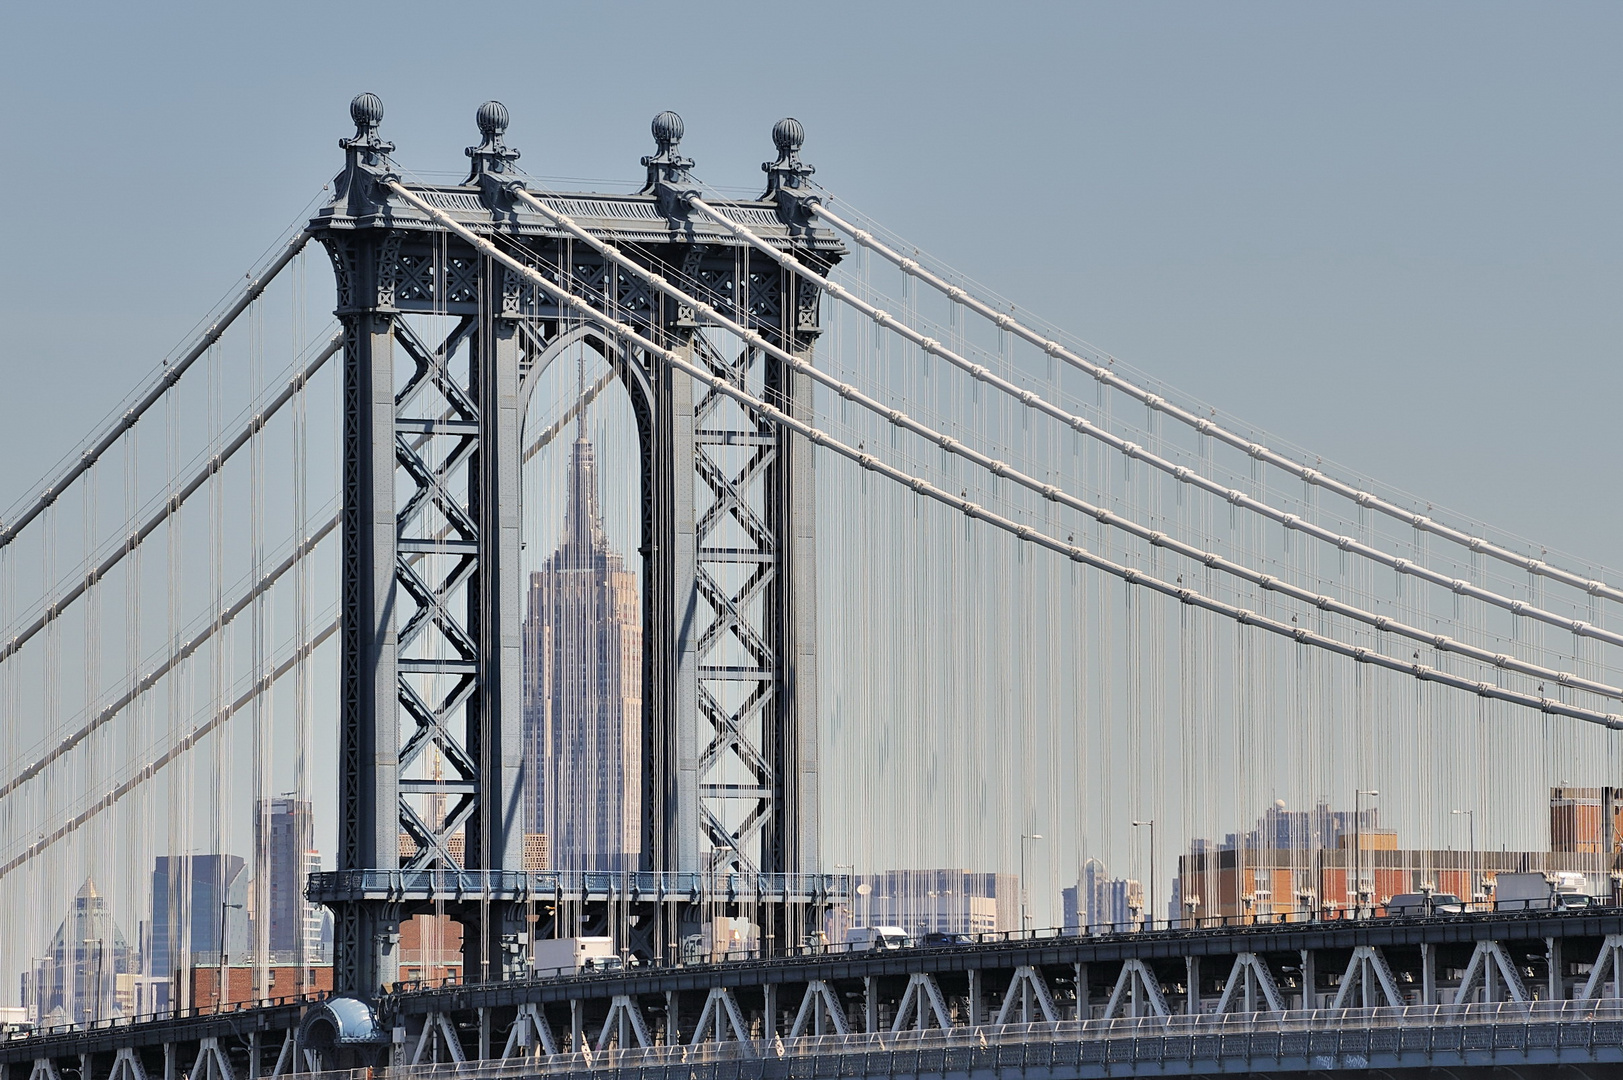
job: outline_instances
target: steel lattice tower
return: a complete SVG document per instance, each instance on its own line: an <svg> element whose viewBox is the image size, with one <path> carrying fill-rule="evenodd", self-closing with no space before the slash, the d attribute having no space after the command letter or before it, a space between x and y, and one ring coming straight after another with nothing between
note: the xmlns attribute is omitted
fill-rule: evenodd
<svg viewBox="0 0 1623 1080"><path fill-rule="evenodd" d="M332 200L311 223L333 260L344 336L340 870L310 891L335 911L338 988L364 994L396 978L398 923L438 898L464 924L467 977L501 978L523 962L522 905L532 884L522 870L523 751L519 452L528 399L546 365L581 343L603 355L628 393L638 430L644 584L643 867L649 871L817 872L815 538L812 447L715 394L696 394L692 380L562 312L546 295L391 193L393 145L379 138L382 102L364 93L350 105L356 128ZM756 384L774 405L810 420L811 382L753 347L718 340L688 311L514 201L516 151L503 144L508 112L493 101L478 110L481 144L468 150L473 168L461 186L410 186L417 195L651 339L737 381ZM685 209L697 187L679 150L682 119L662 112L641 193L543 196L548 205L784 349L809 357L819 330L819 290ZM831 233L812 227L804 202L800 124L780 121L763 199L726 203L730 213L825 272L844 251Z"/></svg>

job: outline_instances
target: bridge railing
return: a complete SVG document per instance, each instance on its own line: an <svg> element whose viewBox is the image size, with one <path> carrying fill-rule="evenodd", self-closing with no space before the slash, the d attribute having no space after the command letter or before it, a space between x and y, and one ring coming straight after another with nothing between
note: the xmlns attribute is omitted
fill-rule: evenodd
<svg viewBox="0 0 1623 1080"><path fill-rule="evenodd" d="M153 1012L102 1018L88 1023L45 1026L17 1025L0 1028L0 1042L16 1040L85 1035L138 1024L191 1020L269 1008L315 1004L334 996L331 991L321 990L303 994L277 996L246 1000L217 1002L184 1008L172 1008Z"/></svg>
<svg viewBox="0 0 1623 1080"><path fill-rule="evenodd" d="M763 1039L587 1051L489 1061L391 1067L383 1072L412 1080L454 1080L472 1077L493 1080L637 1066L700 1065L708 1062L913 1051L980 1050L1041 1044L1079 1044L1202 1036L1303 1035L1412 1030L1477 1029L1558 1025L1623 1025L1623 1000L1501 1003L1393 1008L1296 1011L1282 1013L1177 1015L887 1032ZM330 1080L347 1080L347 1074L330 1074Z"/></svg>

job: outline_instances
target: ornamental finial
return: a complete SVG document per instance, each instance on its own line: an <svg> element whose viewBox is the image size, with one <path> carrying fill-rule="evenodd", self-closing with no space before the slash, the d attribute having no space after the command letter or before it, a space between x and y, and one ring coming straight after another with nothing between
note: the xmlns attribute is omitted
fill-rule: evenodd
<svg viewBox="0 0 1623 1080"><path fill-rule="evenodd" d="M647 169L647 178L644 193L653 193L661 183L691 185L690 169L695 162L680 155L678 148L685 131L683 120L676 112L665 110L655 116L651 124L651 131L656 141L657 151L654 155L642 157L641 162Z"/></svg>
<svg viewBox="0 0 1623 1080"><path fill-rule="evenodd" d="M509 123L509 112L501 102L492 100L481 105L476 113L476 123L482 137L481 145L466 148L466 154L472 161L470 176L465 183L472 184L479 182L482 177L489 175L504 177L512 172L512 163L520 157L520 152L505 145L503 137Z"/></svg>
<svg viewBox="0 0 1623 1080"><path fill-rule="evenodd" d="M763 201L773 199L783 189L797 190L806 186L805 179L815 173L815 168L800 161L799 152L805 138L804 126L794 117L786 117L775 124L771 134L778 153L777 161L764 162L761 169L768 174L767 190L762 197Z"/></svg>
<svg viewBox="0 0 1623 1080"><path fill-rule="evenodd" d="M339 139L339 145L346 153L345 169L334 180L334 203L345 205L350 216L359 216L376 212L387 203L385 183L397 180L389 156L395 148L393 144L380 138L378 132L384 114L383 103L377 95L364 91L352 99L349 112L357 130L354 137Z"/></svg>
<svg viewBox="0 0 1623 1080"><path fill-rule="evenodd" d="M358 159L361 164L377 167L386 167L394 145L381 139L378 132L384 113L383 103L376 94L364 92L355 96L350 103L350 116L356 127L355 137L340 140L338 145L352 156L352 166Z"/></svg>
<svg viewBox="0 0 1623 1080"><path fill-rule="evenodd" d="M811 193L808 179L816 170L800 160L799 153L805 137L804 126L794 117L786 117L775 124L772 131L773 142L778 152L777 161L762 163L762 169L768 176L767 188L761 200L778 202L780 219L792 226L804 227L810 222L806 203L817 201L817 196Z"/></svg>

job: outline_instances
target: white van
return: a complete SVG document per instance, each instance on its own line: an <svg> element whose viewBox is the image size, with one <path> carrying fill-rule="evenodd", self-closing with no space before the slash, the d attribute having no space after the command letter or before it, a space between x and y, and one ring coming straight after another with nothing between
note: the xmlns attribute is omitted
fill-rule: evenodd
<svg viewBox="0 0 1623 1080"><path fill-rule="evenodd" d="M845 939L846 948L851 951L882 950L895 950L914 947L914 941L902 928L891 926L850 928L847 932Z"/></svg>

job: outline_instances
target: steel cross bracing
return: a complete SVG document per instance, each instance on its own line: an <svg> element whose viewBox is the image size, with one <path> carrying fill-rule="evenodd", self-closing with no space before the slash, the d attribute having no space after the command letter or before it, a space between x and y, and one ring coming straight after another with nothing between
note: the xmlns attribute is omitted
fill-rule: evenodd
<svg viewBox="0 0 1623 1080"><path fill-rule="evenodd" d="M492 103L479 111L483 140L465 185L400 187L378 129L382 105L366 94L351 106L357 129L332 201L309 228L334 259L345 342L344 534L340 872L440 871L459 881L470 871L492 883L456 913L469 924L466 971L493 978L522 960L514 897L498 883L522 866L522 722L518 468L550 432L528 437L521 431L530 393L551 361L578 347L598 351L627 391L638 428L644 574L643 866L650 870L792 872L815 868L815 633L810 445L712 385L696 397L692 381L634 342L595 327L562 298L618 323L798 416L811 417L810 383L802 374L654 290L647 273L670 276L751 334L796 357L808 354L818 331L816 291L730 237L673 216L691 164L679 156L680 119L661 114L644 193L552 197L548 212L576 217L635 256L636 274L514 202L504 110ZM323 897L319 882L311 892L338 910L336 958L343 988L361 991L392 981L395 926L429 899ZM728 208L826 272L843 250L829 236L781 221L775 203L730 204ZM464 226L500 242L501 260L468 241Z"/></svg>

